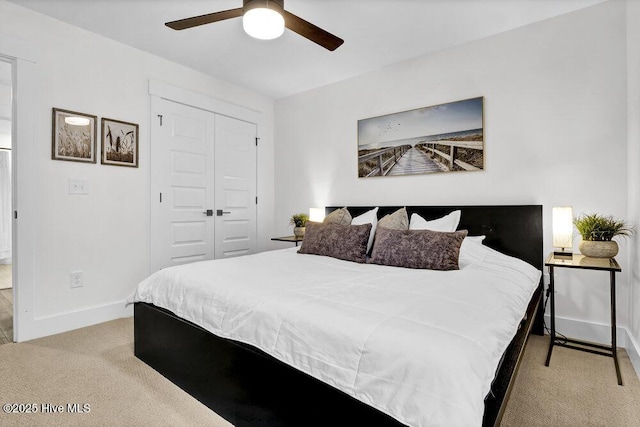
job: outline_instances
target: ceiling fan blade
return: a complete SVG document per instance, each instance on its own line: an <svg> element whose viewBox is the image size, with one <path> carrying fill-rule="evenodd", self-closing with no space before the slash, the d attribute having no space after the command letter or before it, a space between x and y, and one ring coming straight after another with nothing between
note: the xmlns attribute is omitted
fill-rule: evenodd
<svg viewBox="0 0 640 427"><path fill-rule="evenodd" d="M287 11L284 11L285 26L289 29L325 48L331 51L333 51L343 44L344 40L330 33Z"/></svg>
<svg viewBox="0 0 640 427"><path fill-rule="evenodd" d="M175 30L182 30L219 21L239 17L243 15L243 8L237 8L224 11L178 20L165 23L166 26Z"/></svg>

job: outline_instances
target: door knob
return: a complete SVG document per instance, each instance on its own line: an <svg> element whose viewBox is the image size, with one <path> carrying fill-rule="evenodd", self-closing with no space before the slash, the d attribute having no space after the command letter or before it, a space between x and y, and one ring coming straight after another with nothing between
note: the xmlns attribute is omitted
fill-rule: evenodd
<svg viewBox="0 0 640 427"><path fill-rule="evenodd" d="M217 217L218 216L222 216L224 214L228 214L232 213L228 211L224 211L220 209L219 208L216 212Z"/></svg>

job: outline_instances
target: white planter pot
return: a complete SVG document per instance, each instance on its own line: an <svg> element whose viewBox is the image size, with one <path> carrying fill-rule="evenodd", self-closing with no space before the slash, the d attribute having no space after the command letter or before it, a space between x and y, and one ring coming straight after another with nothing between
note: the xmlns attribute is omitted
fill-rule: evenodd
<svg viewBox="0 0 640 427"><path fill-rule="evenodd" d="M305 227L294 227L294 235L298 237L303 237L305 233Z"/></svg>

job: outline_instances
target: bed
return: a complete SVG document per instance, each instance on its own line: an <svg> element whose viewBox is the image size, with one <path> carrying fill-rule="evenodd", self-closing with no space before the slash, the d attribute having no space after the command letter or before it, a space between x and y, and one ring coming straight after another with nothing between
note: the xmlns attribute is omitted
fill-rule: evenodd
<svg viewBox="0 0 640 427"><path fill-rule="evenodd" d="M393 412L393 402L386 406L367 399L368 393L356 388L341 391L336 386L354 381L347 371L342 372L341 360L329 360L324 371L307 368L308 361L289 360L279 352L266 353L272 347L258 340L251 345L246 343L247 330L235 335L224 332L241 328L227 328L214 334L202 328L216 323L214 318L210 323L197 309L181 311L181 304L163 301L164 296L148 299L142 293L135 304L135 355L235 425L263 426L309 425L405 425L400 420L409 420L407 424L423 425L442 424L442 418L433 418L436 422L413 421L411 409ZM461 210L459 229L467 229L470 235L485 235L484 245L523 260L541 271L542 267L542 206L447 206L442 207L407 207L408 214L417 213L427 219L437 218L457 209ZM483 401L482 425L498 425L529 332L542 333L541 288L538 280L527 300L519 303L522 309L521 320L512 325L517 332L504 353L496 361L497 370ZM295 265L295 259L305 259L312 263L308 268L322 261L325 269L337 272L339 278L352 273L371 286L377 283L377 292L385 292L375 276L387 274L390 267L360 265L305 255L298 255L291 249L280 254L270 253L253 258L277 269L276 258L283 257ZM266 270L258 274L266 283L261 292L267 295L284 286L269 281L270 273ZM304 270L287 268L282 280L305 276ZM385 362L381 353L368 349L369 360L382 359L383 367L393 365L393 358ZM454 391L464 392L466 386L455 379L452 384L442 384L442 391L451 386ZM232 290L251 302L254 297L240 284ZM256 304L246 313L253 315L269 304L258 299ZM268 331L270 321L280 326L281 318L260 317ZM350 207L349 211L355 216L368 211L371 207ZM380 207L378 218L395 211L399 207ZM401 271L407 277L402 286L411 286L413 271ZM434 341L434 353L446 352L447 346ZM224 300L231 290L219 290L214 300ZM412 384L413 373L403 384L418 390L421 383ZM406 389L394 391L403 403ZM373 278L364 278L365 271L376 271ZM208 265L202 263L196 268L206 272ZM362 356L357 362L367 366L367 359ZM432 398L435 405L442 396L434 394ZM336 344L313 338L329 347ZM425 299L426 303L440 294L434 293ZM175 270L175 275L186 274L186 270ZM283 340L283 346L292 346L289 341ZM178 298L189 292L180 290ZM460 366L473 362L461 360ZM287 299L286 294L274 300ZM444 310L439 317L447 318ZM336 328L331 334L341 334ZM484 296L480 293L475 298L480 299ZM467 318L467 325L474 323ZM337 208L326 208L330 212Z"/></svg>

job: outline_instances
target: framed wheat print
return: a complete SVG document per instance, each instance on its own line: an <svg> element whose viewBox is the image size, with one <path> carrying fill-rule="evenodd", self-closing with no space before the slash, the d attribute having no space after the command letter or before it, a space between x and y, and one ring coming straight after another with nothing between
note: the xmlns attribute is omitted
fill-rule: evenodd
<svg viewBox="0 0 640 427"><path fill-rule="evenodd" d="M139 141L138 134L139 126L135 124L107 118L102 118L101 134L102 136L101 159L101 163L107 165L138 167L138 157Z"/></svg>
<svg viewBox="0 0 640 427"><path fill-rule="evenodd" d="M96 163L97 117L92 115L62 109L52 108L52 160L59 160L92 163Z"/></svg>

